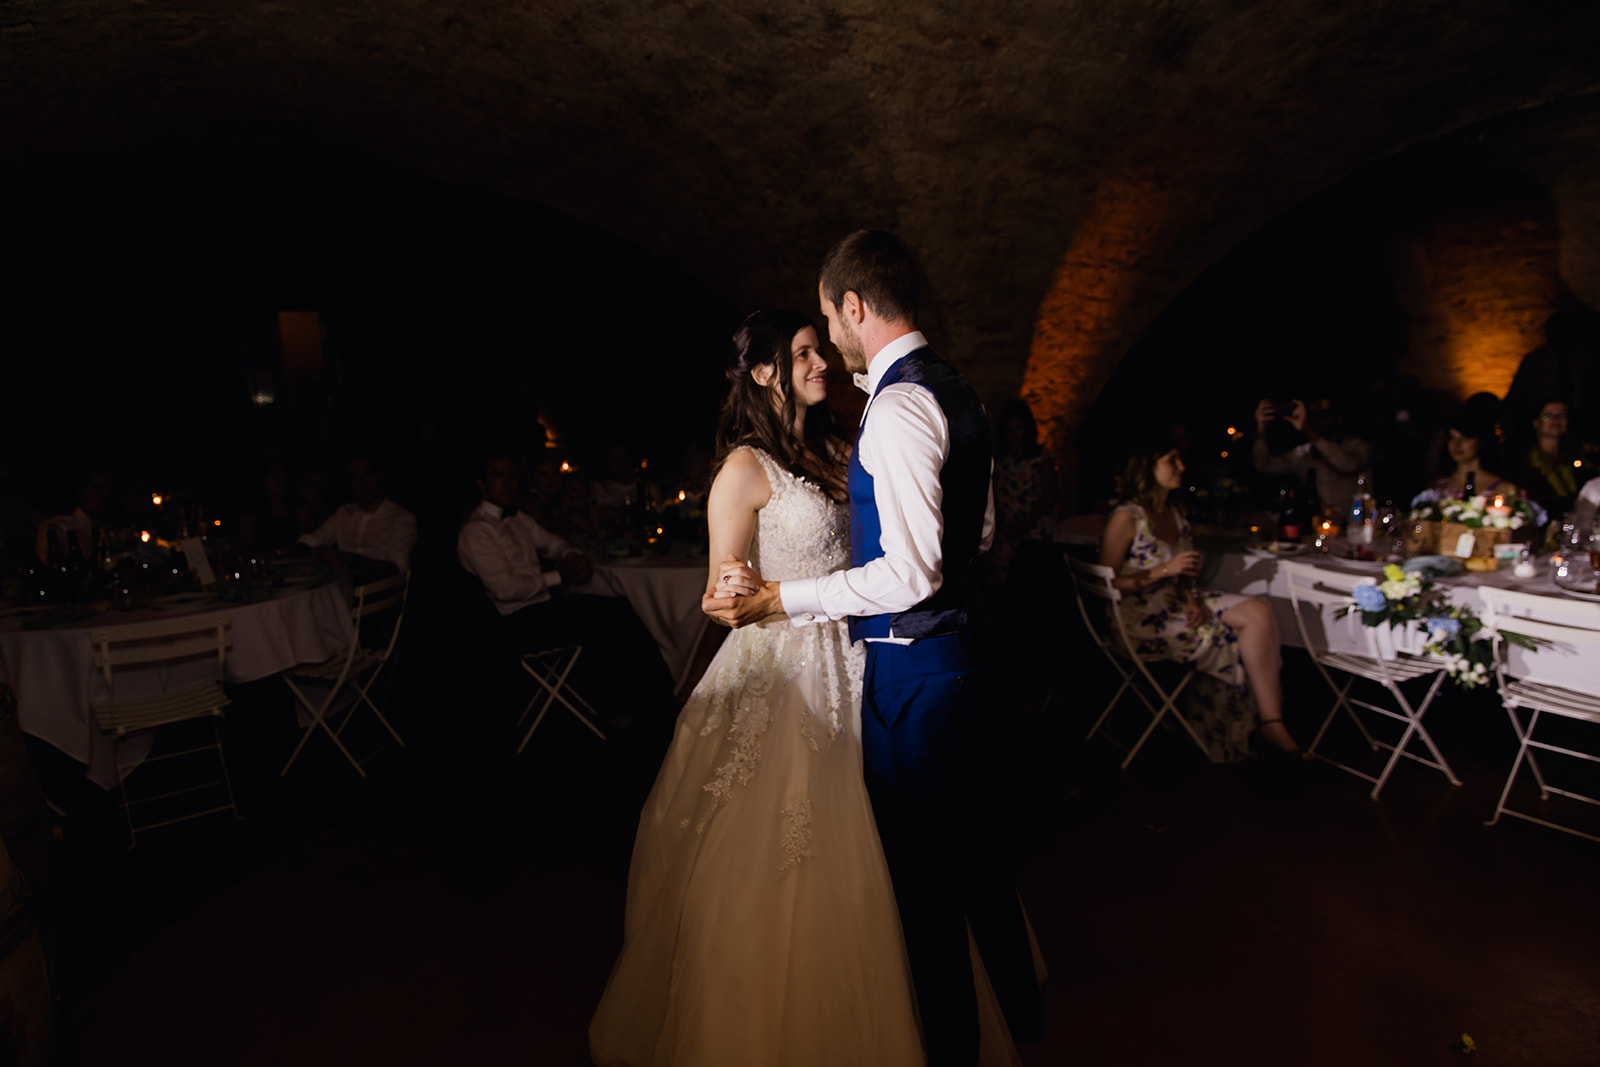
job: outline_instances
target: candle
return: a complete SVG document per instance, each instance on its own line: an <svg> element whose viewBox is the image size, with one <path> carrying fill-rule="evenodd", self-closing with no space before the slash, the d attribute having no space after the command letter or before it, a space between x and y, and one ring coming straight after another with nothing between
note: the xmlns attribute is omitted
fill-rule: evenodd
<svg viewBox="0 0 1600 1067"><path fill-rule="evenodd" d="M1512 509L1506 504L1504 495L1496 495L1492 504L1485 511L1490 515L1509 519Z"/></svg>
<svg viewBox="0 0 1600 1067"><path fill-rule="evenodd" d="M157 493L158 494L152 494L152 502L153 506L160 507L163 499L161 495Z"/></svg>

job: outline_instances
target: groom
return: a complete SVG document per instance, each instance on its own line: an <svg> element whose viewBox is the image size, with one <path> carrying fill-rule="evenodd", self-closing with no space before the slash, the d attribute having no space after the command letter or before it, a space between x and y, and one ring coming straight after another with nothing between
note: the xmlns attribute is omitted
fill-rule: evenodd
<svg viewBox="0 0 1600 1067"><path fill-rule="evenodd" d="M975 678L981 657L978 555L988 547L993 528L991 437L983 407L960 374L935 356L914 324L919 284L912 257L893 234L858 230L827 254L820 274L819 297L831 339L870 396L848 471L853 568L814 579L767 582L737 561L722 564L722 582L737 598L707 597L706 612L734 627L784 613L798 624L848 616L851 637L867 641L862 720L865 777L897 895L931 1065L976 1063L978 1038L975 990L967 936L969 924L1015 1039L1026 1042L1041 1036L1042 1010L1022 913L995 832L980 800L974 753L983 750L985 706Z"/></svg>

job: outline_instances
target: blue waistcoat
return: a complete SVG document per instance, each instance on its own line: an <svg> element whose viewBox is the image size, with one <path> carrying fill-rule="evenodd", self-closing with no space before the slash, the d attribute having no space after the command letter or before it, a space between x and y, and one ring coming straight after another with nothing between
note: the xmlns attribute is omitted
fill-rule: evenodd
<svg viewBox="0 0 1600 1067"><path fill-rule="evenodd" d="M895 382L913 383L928 390L940 405L949 426L950 450L939 475L942 493L942 584L932 596L902 613L849 618L851 641L892 636L916 639L967 632L977 624L981 610L982 583L977 564L993 464L991 434L982 404L961 375L923 346L900 360L881 379L873 397ZM881 524L874 493L874 479L861 467L859 447L853 452L848 471L853 566L859 566L885 555L881 546ZM871 416L870 405L862 427Z"/></svg>

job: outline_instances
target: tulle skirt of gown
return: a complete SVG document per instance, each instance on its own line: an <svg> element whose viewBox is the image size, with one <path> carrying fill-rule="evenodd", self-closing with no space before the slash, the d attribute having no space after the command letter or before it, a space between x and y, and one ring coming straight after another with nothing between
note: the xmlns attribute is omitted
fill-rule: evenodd
<svg viewBox="0 0 1600 1067"><path fill-rule="evenodd" d="M924 1061L895 898L863 782L858 723L862 652L850 646L843 623L798 626L779 620L731 632L679 717L673 742L640 819L630 870L623 947L590 1027L591 1055L597 1065L738 1065L914 1067Z"/></svg>

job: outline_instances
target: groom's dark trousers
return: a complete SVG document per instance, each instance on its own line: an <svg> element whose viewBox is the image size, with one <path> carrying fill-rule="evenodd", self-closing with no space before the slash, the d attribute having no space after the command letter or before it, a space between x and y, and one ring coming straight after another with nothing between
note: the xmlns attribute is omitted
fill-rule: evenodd
<svg viewBox="0 0 1600 1067"><path fill-rule="evenodd" d="M1042 1009L1024 922L1004 851L983 803L983 753L992 742L982 690L981 607L976 562L988 496L991 457L989 431L982 406L960 375L923 347L901 359L879 381L879 390L902 381L932 392L947 419L950 447L940 471L942 584L934 596L904 613L851 618L852 639L867 640L862 719L865 778L897 897L931 1067L976 1063L978 1026L968 924L1015 1039L1035 1040L1042 1032ZM873 477L862 468L857 448L849 470L853 562L857 567L883 554ZM884 638L911 638L909 645Z"/></svg>

